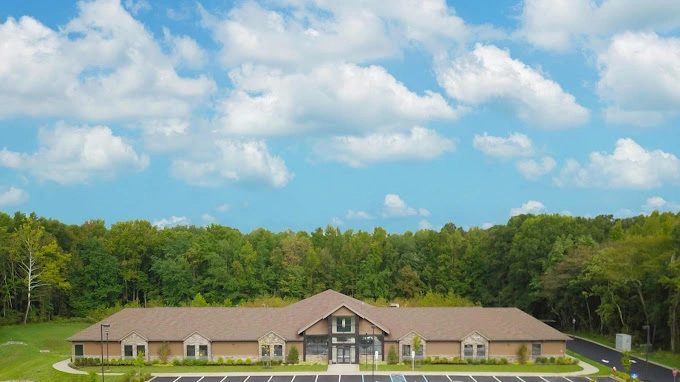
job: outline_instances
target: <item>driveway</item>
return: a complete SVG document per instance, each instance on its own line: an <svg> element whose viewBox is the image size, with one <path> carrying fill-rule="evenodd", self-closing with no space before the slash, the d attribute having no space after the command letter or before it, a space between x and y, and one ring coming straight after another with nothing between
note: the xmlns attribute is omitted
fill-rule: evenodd
<svg viewBox="0 0 680 382"><path fill-rule="evenodd" d="M623 371L623 367L621 361L622 353L614 349L588 341L576 338L571 341L567 341L567 349L582 355L590 359L611 367L616 367L618 371ZM651 363L647 366L645 360L630 356L632 361L630 373L638 374L639 379L650 382L674 382L674 380L671 369Z"/></svg>

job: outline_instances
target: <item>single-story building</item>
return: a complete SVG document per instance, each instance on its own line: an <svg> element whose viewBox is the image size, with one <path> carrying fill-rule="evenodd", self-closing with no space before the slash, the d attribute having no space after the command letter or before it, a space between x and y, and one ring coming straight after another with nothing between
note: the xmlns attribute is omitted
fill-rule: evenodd
<svg viewBox="0 0 680 382"><path fill-rule="evenodd" d="M72 358L97 357L131 359L142 351L146 360L157 359L161 346L169 350L169 359L182 359L191 358L212 360L249 359L256 361L266 357L283 359L294 345L298 350L301 361L343 363L359 363L377 352L379 360L385 360L387 352L394 346L401 360L411 357L414 338L418 336L422 345L416 357L475 359L504 358L514 360L521 346L526 345L530 357L565 357L568 336L516 308L452 307L377 307L332 290L328 290L291 305L279 308L193 307L127 308L68 338L72 345Z"/></svg>

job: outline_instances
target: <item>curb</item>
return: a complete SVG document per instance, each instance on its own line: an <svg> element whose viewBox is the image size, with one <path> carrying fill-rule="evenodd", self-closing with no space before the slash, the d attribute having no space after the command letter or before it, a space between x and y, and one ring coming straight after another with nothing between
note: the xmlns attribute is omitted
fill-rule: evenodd
<svg viewBox="0 0 680 382"><path fill-rule="evenodd" d="M610 347L610 346L599 343L586 338L581 337L574 335L570 335L572 338L576 338L580 340L592 343L600 346L617 352L622 354L623 353L619 350L615 348ZM655 365L660 367L665 368L672 372L673 368L667 365L666 365L650 360L648 362ZM637 356L631 355L630 356L630 357L640 361L641 362L647 362L646 360Z"/></svg>

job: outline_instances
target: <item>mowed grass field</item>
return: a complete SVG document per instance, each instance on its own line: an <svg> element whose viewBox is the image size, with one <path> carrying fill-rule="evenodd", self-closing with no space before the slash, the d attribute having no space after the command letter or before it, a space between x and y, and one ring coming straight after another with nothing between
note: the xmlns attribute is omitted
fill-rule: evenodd
<svg viewBox="0 0 680 382"><path fill-rule="evenodd" d="M0 327L0 381L13 380L29 380L37 382L76 382L88 380L87 376L78 376L59 372L51 366L55 363L70 357L70 345L65 339L90 325L86 323L44 323L40 324L14 325ZM26 345L6 344L12 341L22 342ZM41 353L40 350L49 350L49 353ZM106 378L115 381L120 378Z"/></svg>

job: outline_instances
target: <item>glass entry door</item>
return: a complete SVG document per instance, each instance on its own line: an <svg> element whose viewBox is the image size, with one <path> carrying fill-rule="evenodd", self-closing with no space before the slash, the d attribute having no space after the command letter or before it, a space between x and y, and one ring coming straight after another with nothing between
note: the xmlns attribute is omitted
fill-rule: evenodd
<svg viewBox="0 0 680 382"><path fill-rule="evenodd" d="M335 355L336 356L335 363L344 364L349 364L353 363L353 358L355 353L354 346L348 345L337 345Z"/></svg>

